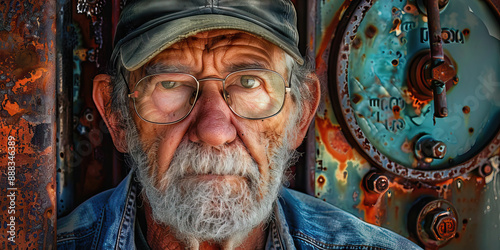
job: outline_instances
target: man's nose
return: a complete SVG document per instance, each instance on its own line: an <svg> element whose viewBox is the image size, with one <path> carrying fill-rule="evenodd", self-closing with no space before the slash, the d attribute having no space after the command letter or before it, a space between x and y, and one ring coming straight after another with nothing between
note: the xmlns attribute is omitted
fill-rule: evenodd
<svg viewBox="0 0 500 250"><path fill-rule="evenodd" d="M199 95L194 112L195 117L192 118L196 121L190 126L189 139L194 142L205 143L211 146L219 146L233 141L236 137L236 129L231 120L232 112L224 100L221 93L219 84L214 84L206 82L202 91Z"/></svg>

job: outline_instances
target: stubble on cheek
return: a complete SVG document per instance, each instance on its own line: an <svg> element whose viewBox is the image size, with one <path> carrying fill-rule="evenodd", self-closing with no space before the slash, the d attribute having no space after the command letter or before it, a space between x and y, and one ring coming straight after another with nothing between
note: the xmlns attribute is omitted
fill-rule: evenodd
<svg viewBox="0 0 500 250"><path fill-rule="evenodd" d="M159 146L161 142L163 139L162 137L157 137L151 139L145 140L141 142L142 146L143 149L146 154L147 158L147 173L149 177L150 178L154 179L154 183L156 187L158 185L160 180L158 178L154 178L160 176L160 171L158 163L159 150Z"/></svg>

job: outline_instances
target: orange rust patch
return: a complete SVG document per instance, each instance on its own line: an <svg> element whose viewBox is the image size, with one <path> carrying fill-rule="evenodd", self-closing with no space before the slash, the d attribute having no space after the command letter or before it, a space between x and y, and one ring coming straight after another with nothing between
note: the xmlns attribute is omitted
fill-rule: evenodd
<svg viewBox="0 0 500 250"><path fill-rule="evenodd" d="M396 33L398 36L400 31L401 32L400 28L401 22L402 21L398 18L397 18L393 20L393 24L391 29L389 33L396 32Z"/></svg>
<svg viewBox="0 0 500 250"><path fill-rule="evenodd" d="M381 206L380 200L383 195L368 193L360 181L360 187L363 191L360 198L361 202L355 207L360 211L364 211L364 215L363 219L370 224L381 225L381 221L380 218L384 217L386 211L384 206Z"/></svg>
<svg viewBox="0 0 500 250"><path fill-rule="evenodd" d="M26 84L29 82L34 82L42 77L44 72L47 72L47 69L41 68L40 68L30 72L31 76L23 79L18 80L15 85L14 84L13 91L17 94L19 94L19 90L20 88L22 92L26 91Z"/></svg>
<svg viewBox="0 0 500 250"><path fill-rule="evenodd" d="M395 59L391 61L391 64L394 66L398 66L399 64L399 60L397 59Z"/></svg>
<svg viewBox="0 0 500 250"><path fill-rule="evenodd" d="M474 128L470 127L468 130L471 135L474 133Z"/></svg>
<svg viewBox="0 0 500 250"><path fill-rule="evenodd" d="M407 13L414 14L412 15L417 15L419 14L418 10L416 6L411 4L407 4L404 8L404 11Z"/></svg>
<svg viewBox="0 0 500 250"><path fill-rule="evenodd" d="M405 138L405 140L401 146L401 151L405 153L409 153L413 152L412 148L412 144L409 140L408 142L408 138Z"/></svg>
<svg viewBox="0 0 500 250"><path fill-rule="evenodd" d="M469 114L470 112L470 107L468 106L464 106L462 110L464 114Z"/></svg>
<svg viewBox="0 0 500 250"><path fill-rule="evenodd" d="M358 93L354 93L353 103L358 104L362 99L363 101L363 97L359 94Z"/></svg>
<svg viewBox="0 0 500 250"><path fill-rule="evenodd" d="M432 99L431 99L424 101L418 99L412 92L405 88L402 88L404 94L403 97L404 98L406 103L410 103L414 109L416 115L420 115L422 111L422 108L429 104Z"/></svg>
<svg viewBox="0 0 500 250"><path fill-rule="evenodd" d="M369 223L374 224L379 226L391 215L387 214L387 210L388 206L387 202L391 202L389 198L387 201L383 198L387 195L385 194L381 195L373 193L367 191L361 181L360 185L360 189L364 191L360 193L360 203L356 207L359 211L363 211L364 215L363 219ZM399 183L397 176L393 181L389 182L389 189L394 195L398 196L402 196L409 195L415 193L413 188L408 189L403 185ZM396 208L397 213L399 208ZM395 218L400 219L396 216Z"/></svg>
<svg viewBox="0 0 500 250"><path fill-rule="evenodd" d="M393 111L394 119L401 119L400 113L401 109L398 105L394 105L396 106L393 106L392 111Z"/></svg>
<svg viewBox="0 0 500 250"><path fill-rule="evenodd" d="M57 207L57 200L55 187L54 182L55 184L54 178L51 178L51 182L46 185L46 189L47 193L49 196L51 204L52 207L55 208ZM51 217L55 217L56 214L51 210L46 214L49 218L50 219L55 219Z"/></svg>
<svg viewBox="0 0 500 250"><path fill-rule="evenodd" d="M323 189L326 183L326 178L322 175L320 175L317 179L317 183L319 188L322 189Z"/></svg>
<svg viewBox="0 0 500 250"><path fill-rule="evenodd" d="M371 24L366 28L365 33L365 35L369 38L371 39L372 38L376 36L378 32L378 31L377 27Z"/></svg>
<svg viewBox="0 0 500 250"><path fill-rule="evenodd" d="M12 116L13 116L21 111L20 107L19 106L16 102L13 102L8 99L7 94L5 94L4 97L4 101L2 104L3 109L7 111L11 117Z"/></svg>
<svg viewBox="0 0 500 250"><path fill-rule="evenodd" d="M332 20L328 25L323 33L323 38L319 47L316 59L316 64L317 69L321 66L325 67L326 63L325 63L323 58L323 54L330 45L332 35L333 35L343 14L347 9L351 1L344 1L344 3L340 7L331 20Z"/></svg>
<svg viewBox="0 0 500 250"><path fill-rule="evenodd" d="M338 171L344 171L347 165L347 161L354 159L353 149L346 140L344 136L341 131L340 126L334 126L329 119L322 119L317 116L316 121L317 131L319 131L321 140L325 146L328 153L335 159L339 162L339 166Z"/></svg>
<svg viewBox="0 0 500 250"><path fill-rule="evenodd" d="M465 29L461 32L465 35L463 36L467 36L466 37L470 34L470 30L466 28L467 29Z"/></svg>

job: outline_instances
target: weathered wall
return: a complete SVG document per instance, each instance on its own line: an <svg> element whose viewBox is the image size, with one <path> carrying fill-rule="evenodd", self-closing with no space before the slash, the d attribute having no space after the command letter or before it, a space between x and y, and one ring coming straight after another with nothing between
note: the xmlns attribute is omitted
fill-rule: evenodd
<svg viewBox="0 0 500 250"><path fill-rule="evenodd" d="M56 211L55 148L56 142L55 138L56 126L55 120L56 44L55 38L56 30L56 10L55 1L11 1L1 1L0 8L0 126L0 236L2 249L53 249L55 244Z"/></svg>

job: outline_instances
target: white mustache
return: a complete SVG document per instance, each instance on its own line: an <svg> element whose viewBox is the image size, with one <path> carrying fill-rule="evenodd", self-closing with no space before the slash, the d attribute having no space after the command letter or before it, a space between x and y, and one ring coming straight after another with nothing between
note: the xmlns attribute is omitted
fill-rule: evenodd
<svg viewBox="0 0 500 250"><path fill-rule="evenodd" d="M162 178L161 183L169 182L173 178L184 178L189 176L202 175L218 175L222 176L227 175L238 176L246 178L252 185L257 184L260 178L260 173L258 165L243 146L235 145L227 145L215 148L187 141L183 141L179 145L167 171Z"/></svg>

